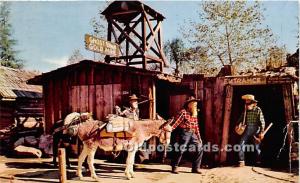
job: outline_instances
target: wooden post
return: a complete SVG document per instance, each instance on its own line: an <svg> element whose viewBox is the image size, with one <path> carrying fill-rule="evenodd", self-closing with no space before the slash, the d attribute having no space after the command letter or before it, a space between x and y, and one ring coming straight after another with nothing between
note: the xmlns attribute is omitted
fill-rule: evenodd
<svg viewBox="0 0 300 183"><path fill-rule="evenodd" d="M290 124L292 120L293 113L292 108L293 108L292 103L292 94L291 85L287 84L283 84L285 85L282 85L283 97L284 106L285 114L285 119L287 127L287 137L288 143L287 143L289 147L288 147L290 152L291 145L293 141L292 136L292 129L293 125L291 124ZM291 155L289 152L288 156L289 160L289 169L292 169L290 168L291 164Z"/></svg>
<svg viewBox="0 0 300 183"><path fill-rule="evenodd" d="M130 47L129 42L126 38L126 43L125 41L126 45L126 53L125 56L126 54L126 59L125 59L127 67L129 62L128 56L129 58L129 45ZM129 27L129 24L125 25L128 27ZM129 33L130 33L130 32L129 31ZM125 36L124 35L124 37L125 37Z"/></svg>
<svg viewBox="0 0 300 183"><path fill-rule="evenodd" d="M156 82L152 81L152 103L151 101L152 109L152 118L155 119L156 117L156 88L155 83Z"/></svg>
<svg viewBox="0 0 300 183"><path fill-rule="evenodd" d="M223 122L223 127L222 140L221 144L220 159L220 163L224 163L225 162L227 157L227 153L224 148L227 145L229 136L230 121L231 109L232 105L233 89L231 85L227 85L226 88L226 89L225 108Z"/></svg>
<svg viewBox="0 0 300 183"><path fill-rule="evenodd" d="M220 78L216 78L214 85L213 92L213 117L215 129L214 132L214 143L221 145L222 141L223 123L223 117L224 109L223 111L225 101L224 92L224 80ZM220 154L218 154L216 153L214 159L215 157L215 162L220 162ZM231 108L230 106L230 110L231 112ZM231 92L233 91L228 91Z"/></svg>
<svg viewBox="0 0 300 183"><path fill-rule="evenodd" d="M145 14L143 15L142 13L142 18L143 16L141 27L142 25L142 47L143 51L146 51L147 44L146 33L146 19ZM146 71L147 67L147 61L145 55L145 53L143 53L142 59L142 63L143 69L145 69Z"/></svg>
<svg viewBox="0 0 300 183"><path fill-rule="evenodd" d="M66 166L66 161L65 156L66 158L65 149L63 148L59 148L58 152L59 164L59 174L60 172L59 181L61 183L66 183L67 181Z"/></svg>
<svg viewBox="0 0 300 183"><path fill-rule="evenodd" d="M108 41L112 41L112 22L106 17L108 21L107 34L107 39ZM110 56L108 55L106 55L105 60L105 62L109 63L110 61Z"/></svg>
<svg viewBox="0 0 300 183"><path fill-rule="evenodd" d="M152 98L153 98L152 92L152 88L150 85L149 90L149 96L148 94L149 102L149 117L150 119L154 119L153 116L153 102Z"/></svg>
<svg viewBox="0 0 300 183"><path fill-rule="evenodd" d="M149 97L150 101L149 108L149 115L150 119L156 119L156 91L155 82L153 81L150 82L152 83L151 86L149 88ZM149 143L151 145L156 146L157 144L156 138L155 137L151 137L153 138L150 138ZM156 157L156 151L152 151L151 154L151 159L155 159Z"/></svg>

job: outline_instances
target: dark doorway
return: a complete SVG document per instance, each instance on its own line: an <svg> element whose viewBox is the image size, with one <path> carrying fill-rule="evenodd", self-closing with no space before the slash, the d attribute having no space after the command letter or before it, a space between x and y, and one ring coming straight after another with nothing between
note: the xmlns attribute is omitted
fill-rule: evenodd
<svg viewBox="0 0 300 183"><path fill-rule="evenodd" d="M161 81L157 81L156 84L156 110L157 114L158 114L165 119L167 119L170 117L169 114L169 96L168 92L172 89L169 87L171 87L167 82Z"/></svg>
<svg viewBox="0 0 300 183"><path fill-rule="evenodd" d="M169 83L165 81L158 80L156 83L156 112L163 117L163 118L168 119L175 116L182 108L185 101L186 101L187 97L193 94L193 92L186 86L181 85L173 83Z"/></svg>
<svg viewBox="0 0 300 183"><path fill-rule="evenodd" d="M236 123L244 108L244 104L241 96L245 94L253 94L258 101L258 105L262 110L265 118L266 124L266 128L272 121L273 125L269 131L265 136L265 138L261 145L262 155L261 153L262 161L263 165L270 167L286 166L288 162L288 154L286 150L282 152L278 159L277 156L282 145L285 134L283 130L286 124L285 117L283 98L282 89L281 85L256 85L254 86L234 86L233 91L231 118L230 128L229 135L229 144L239 144L240 137L234 132L234 128ZM229 152L227 155L227 162L236 163L238 160L238 152ZM246 163L251 164L254 160L254 153L246 153Z"/></svg>

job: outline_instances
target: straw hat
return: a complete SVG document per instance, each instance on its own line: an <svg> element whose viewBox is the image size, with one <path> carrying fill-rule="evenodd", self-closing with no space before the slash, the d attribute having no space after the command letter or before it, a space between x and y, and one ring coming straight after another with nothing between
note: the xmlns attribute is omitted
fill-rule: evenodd
<svg viewBox="0 0 300 183"><path fill-rule="evenodd" d="M244 100L250 100L256 103L259 101L255 100L255 96L250 94L245 94L247 95L243 95L241 98Z"/></svg>
<svg viewBox="0 0 300 183"><path fill-rule="evenodd" d="M129 97L130 102L131 101L134 100L138 100L137 96L134 94L130 96Z"/></svg>

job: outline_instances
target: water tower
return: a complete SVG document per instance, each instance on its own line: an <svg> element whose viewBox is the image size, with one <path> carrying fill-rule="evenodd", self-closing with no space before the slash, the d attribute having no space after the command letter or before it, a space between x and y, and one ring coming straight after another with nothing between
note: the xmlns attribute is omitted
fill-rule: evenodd
<svg viewBox="0 0 300 183"><path fill-rule="evenodd" d="M139 1L113 1L102 13L106 18L108 23L107 40L116 43L120 45L121 56L117 57L106 56L105 61L109 63L114 60L126 63L127 66L136 65L140 65L144 69L149 69L149 65L154 63L159 65L159 69L161 72L166 64L166 58L163 50L162 35L162 21L164 20L164 16L148 6Z"/></svg>

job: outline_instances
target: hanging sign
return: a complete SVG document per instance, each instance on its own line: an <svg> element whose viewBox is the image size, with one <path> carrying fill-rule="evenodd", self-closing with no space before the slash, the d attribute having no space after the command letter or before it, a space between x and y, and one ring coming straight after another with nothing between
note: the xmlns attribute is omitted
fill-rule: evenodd
<svg viewBox="0 0 300 183"><path fill-rule="evenodd" d="M119 45L115 43L113 43L109 41L101 39L91 35L86 34L85 37L85 45L86 49L94 52L101 53L105 55L111 55L109 56L119 57Z"/></svg>

